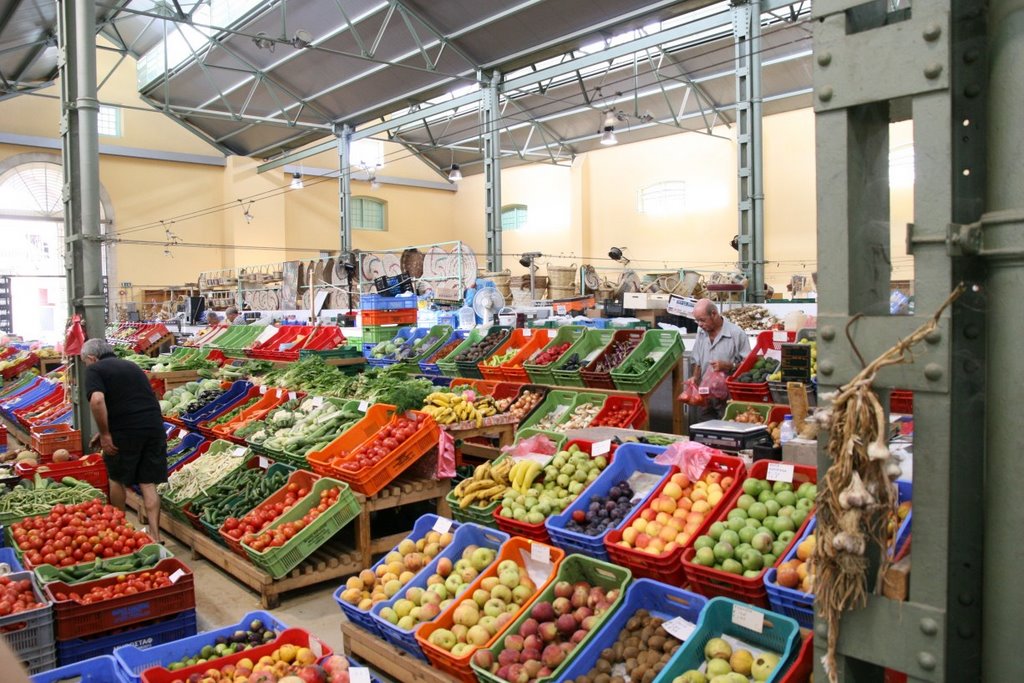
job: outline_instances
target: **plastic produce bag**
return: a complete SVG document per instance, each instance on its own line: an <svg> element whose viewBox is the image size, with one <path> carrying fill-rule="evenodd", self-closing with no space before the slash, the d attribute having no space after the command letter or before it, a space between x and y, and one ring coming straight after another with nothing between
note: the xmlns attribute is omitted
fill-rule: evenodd
<svg viewBox="0 0 1024 683"><path fill-rule="evenodd" d="M435 474L435 478L440 479L448 479L452 478L456 475L455 452L455 446L454 439L448 431L441 428L439 437L437 462Z"/></svg>
<svg viewBox="0 0 1024 683"><path fill-rule="evenodd" d="M705 394L710 398L726 400L729 396L726 376L723 372L715 370L710 370L702 376L700 388L700 393Z"/></svg>
<svg viewBox="0 0 1024 683"><path fill-rule="evenodd" d="M661 453L655 457L654 461L661 465L674 465L692 481L697 481L703 473L713 455L722 455L721 451L694 441L685 441L671 444Z"/></svg>
<svg viewBox="0 0 1024 683"><path fill-rule="evenodd" d="M557 451L556 443L543 434L537 434L528 438L522 440L510 446L502 447L503 452L514 458L528 457L532 455L553 456Z"/></svg>
<svg viewBox="0 0 1024 683"><path fill-rule="evenodd" d="M684 384L684 391L679 395L678 399L685 404L693 406L702 406L706 404L706 397L700 393L699 388L696 382L693 378L688 378Z"/></svg>

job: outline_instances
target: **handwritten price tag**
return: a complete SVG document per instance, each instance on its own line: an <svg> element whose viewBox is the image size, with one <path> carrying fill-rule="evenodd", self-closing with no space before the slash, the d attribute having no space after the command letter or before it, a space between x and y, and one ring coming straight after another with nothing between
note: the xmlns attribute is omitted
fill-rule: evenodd
<svg viewBox="0 0 1024 683"><path fill-rule="evenodd" d="M794 475L794 467L792 464L779 462L769 462L767 468L766 479L769 481L779 481L788 483L792 483Z"/></svg>
<svg viewBox="0 0 1024 683"><path fill-rule="evenodd" d="M184 438L188 433L188 431L184 429L180 429L177 435L177 438L180 439Z"/></svg>
<svg viewBox="0 0 1024 683"><path fill-rule="evenodd" d="M323 656L323 650L321 642L315 638L309 638L309 649L314 656L318 659Z"/></svg>
<svg viewBox="0 0 1024 683"><path fill-rule="evenodd" d="M371 683L371 679L369 669L365 667L351 667L349 670L349 677L350 683Z"/></svg>
<svg viewBox="0 0 1024 683"><path fill-rule="evenodd" d="M531 559L537 562L548 564L551 562L550 549L548 546L534 542L531 546Z"/></svg>
<svg viewBox="0 0 1024 683"><path fill-rule="evenodd" d="M699 395L709 395L710 393L710 388L705 386L703 386L698 388L698 391Z"/></svg>
<svg viewBox="0 0 1024 683"><path fill-rule="evenodd" d="M185 575L185 571L178 569L169 576L168 578L173 585L175 583Z"/></svg>
<svg viewBox="0 0 1024 683"><path fill-rule="evenodd" d="M593 443L591 450L592 456L601 456L611 451L611 442L610 438L605 440Z"/></svg>
<svg viewBox="0 0 1024 683"><path fill-rule="evenodd" d="M236 457L241 457L245 454L247 449L242 446L238 446L234 448L232 455Z"/></svg>
<svg viewBox="0 0 1024 683"><path fill-rule="evenodd" d="M531 337L534 331L530 328L523 328L522 332L522 336L527 337Z"/></svg>
<svg viewBox="0 0 1024 683"><path fill-rule="evenodd" d="M260 456L259 459L259 467L262 469L267 469L269 466L269 461L266 457Z"/></svg>
<svg viewBox="0 0 1024 683"><path fill-rule="evenodd" d="M360 402L358 408L360 412L366 412L369 406L369 402L364 400Z"/></svg>
<svg viewBox="0 0 1024 683"><path fill-rule="evenodd" d="M732 610L732 622L737 625L752 631L759 633L763 632L764 622L764 615L763 613L740 604L734 604Z"/></svg>
<svg viewBox="0 0 1024 683"><path fill-rule="evenodd" d="M269 388L265 385L261 385L259 389L259 393L262 395L266 394Z"/></svg>
<svg viewBox="0 0 1024 683"><path fill-rule="evenodd" d="M320 396L316 396L312 398L312 404L314 408L318 408L322 406L324 402L324 398Z"/></svg>
<svg viewBox="0 0 1024 683"><path fill-rule="evenodd" d="M449 532L453 525L452 520L443 517L439 517L435 522L433 526L433 531L443 534Z"/></svg>
<svg viewBox="0 0 1024 683"><path fill-rule="evenodd" d="M283 392L281 389L277 389L276 392L276 396L278 399L282 398L283 394Z"/></svg>
<svg viewBox="0 0 1024 683"><path fill-rule="evenodd" d="M662 624L664 628L670 635L685 643L696 629L696 625L680 617L676 617Z"/></svg>
<svg viewBox="0 0 1024 683"><path fill-rule="evenodd" d="M296 392L292 391L288 391L288 396L289 400L295 400L297 396Z"/></svg>
<svg viewBox="0 0 1024 683"><path fill-rule="evenodd" d="M777 330L773 332L773 342L788 342L788 333L783 330Z"/></svg>
<svg viewBox="0 0 1024 683"><path fill-rule="evenodd" d="M567 307L564 305L559 305L555 307L555 312L559 315L565 315L567 312Z"/></svg>

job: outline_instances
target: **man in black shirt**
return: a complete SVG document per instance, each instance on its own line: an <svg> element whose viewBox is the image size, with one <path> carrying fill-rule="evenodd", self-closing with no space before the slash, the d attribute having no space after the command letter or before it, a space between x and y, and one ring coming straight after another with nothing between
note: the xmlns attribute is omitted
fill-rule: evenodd
<svg viewBox="0 0 1024 683"><path fill-rule="evenodd" d="M117 358L112 348L102 339L90 339L84 343L81 355L86 364L86 387L90 408L98 429L90 446L100 445L108 472L111 503L120 509L125 509L125 488L137 484L141 489L149 526L149 533L158 543L160 539L160 502L155 485L167 481L166 458L166 438L159 403L144 372L133 363Z"/></svg>

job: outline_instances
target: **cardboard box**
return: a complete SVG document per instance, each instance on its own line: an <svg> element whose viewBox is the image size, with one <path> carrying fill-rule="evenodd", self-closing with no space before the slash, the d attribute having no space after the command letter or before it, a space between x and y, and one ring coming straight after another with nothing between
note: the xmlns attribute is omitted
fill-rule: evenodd
<svg viewBox="0 0 1024 683"><path fill-rule="evenodd" d="M818 448L817 441L804 439L793 439L782 445L782 461L787 462L815 467L817 466L817 452Z"/></svg>
<svg viewBox="0 0 1024 683"><path fill-rule="evenodd" d="M648 295L645 293L623 293L623 306L627 309L648 309Z"/></svg>

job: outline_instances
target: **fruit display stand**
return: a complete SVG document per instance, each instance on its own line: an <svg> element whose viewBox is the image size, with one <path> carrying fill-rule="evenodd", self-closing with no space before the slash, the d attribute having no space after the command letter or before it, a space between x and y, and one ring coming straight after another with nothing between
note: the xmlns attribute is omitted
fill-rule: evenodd
<svg viewBox="0 0 1024 683"><path fill-rule="evenodd" d="M375 512L431 501L435 502L438 516L451 517L445 497L450 491L449 481L404 474L374 496L367 498L359 494L354 494L360 506L359 514L352 523L355 535L355 548L348 544L337 534L284 576L277 579L202 532L196 530L188 521L162 514L160 528L191 549L194 558L203 558L258 594L264 609L276 608L281 596L295 590L327 582L336 582L373 565L373 555L388 551L406 536L408 532L376 537L372 536L372 517ZM140 513L144 508L141 497L137 492L127 491L127 506Z"/></svg>
<svg viewBox="0 0 1024 683"><path fill-rule="evenodd" d="M702 612L696 630L677 652L669 663L655 679L653 683L669 683L688 670L699 669L705 660L705 647L709 640L725 635L739 640L756 648L772 652L779 656L779 663L767 678L765 683L777 683L782 680L792 656L800 645L800 630L798 624L790 618L722 597L717 597L710 600ZM752 628L737 622L744 620L737 618L737 611L755 616L750 621L760 623L761 629Z"/></svg>
<svg viewBox="0 0 1024 683"><path fill-rule="evenodd" d="M592 671L604 649L612 647L618 639L620 633L639 610L643 609L653 616L660 618L667 622L678 617L696 625L707 602L706 598L676 587L644 578L633 580L627 589L621 605L603 625L587 646L574 657L569 665L562 673L563 680L574 681L579 677L587 675Z"/></svg>

